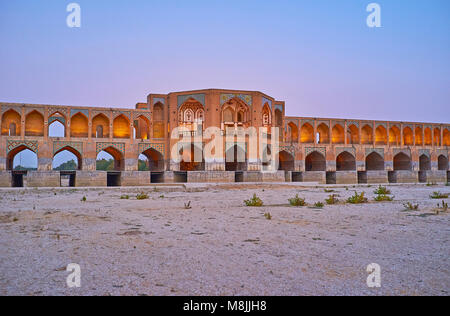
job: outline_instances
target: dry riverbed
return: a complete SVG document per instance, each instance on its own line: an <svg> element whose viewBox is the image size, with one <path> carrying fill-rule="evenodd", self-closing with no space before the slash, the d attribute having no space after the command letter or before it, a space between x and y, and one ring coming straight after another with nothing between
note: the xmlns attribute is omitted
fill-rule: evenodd
<svg viewBox="0 0 450 316"><path fill-rule="evenodd" d="M274 184L270 185L205 185L146 188L88 189L0 189L0 295L369 295L450 295L450 239L449 212L435 214L436 203L443 201L429 198L433 191L450 192L450 187L409 185L389 187L395 197L393 202L373 202L375 187L333 187L334 192L325 192L323 187L301 187ZM327 205L322 209L289 206L288 199L298 194L310 204L324 200L329 194L337 194L342 202L356 191L365 192L370 203L357 205L345 204ZM366 268L371 262L381 265L382 288L368 289ZM81 287L73 289L66 286L66 266L72 262L81 266ZM263 207L248 207L242 202L256 194L266 203ZM407 211L402 205L407 202L419 205L419 211ZM150 199L137 200L136 195L141 192L148 194ZM272 215L271 221L265 217L266 212ZM190 200L192 209L184 208ZM129 195L129 199L121 199L121 195Z"/></svg>

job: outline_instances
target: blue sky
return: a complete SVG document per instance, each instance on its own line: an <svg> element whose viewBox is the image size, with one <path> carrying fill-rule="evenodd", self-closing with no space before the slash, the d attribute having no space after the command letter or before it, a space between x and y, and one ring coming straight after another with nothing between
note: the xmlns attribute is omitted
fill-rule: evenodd
<svg viewBox="0 0 450 316"><path fill-rule="evenodd" d="M172 91L209 88L259 90L286 102L288 115L304 116L441 122L450 123L450 0L416 0L374 1L354 0L268 1L255 0L199 1L78 0L82 10L82 28L72 30L66 26L66 6L72 1L0 0L0 101L71 105L132 107L138 102L145 101L148 93L167 93ZM368 28L366 6L375 1L381 5L382 28Z"/></svg>

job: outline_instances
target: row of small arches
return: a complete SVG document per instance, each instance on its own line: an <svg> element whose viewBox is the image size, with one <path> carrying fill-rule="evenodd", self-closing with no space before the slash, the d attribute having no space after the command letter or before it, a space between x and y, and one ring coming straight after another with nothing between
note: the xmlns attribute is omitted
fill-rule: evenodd
<svg viewBox="0 0 450 316"><path fill-rule="evenodd" d="M294 142L309 143L330 144L345 144L345 135L347 132L347 144L355 144L398 145L402 145L402 134L400 130L397 126L390 127L389 134L384 126L380 125L376 128L374 133L372 127L366 124L361 129L361 134L359 128L353 124L349 125L346 133L344 127L339 124L334 125L331 131L331 136L329 126L321 122L317 127L317 133L315 136L313 126L308 123L303 124L299 131L297 125L292 122L288 123L287 138L287 142ZM442 143L441 140L441 130L437 128L432 129L428 127L424 129L421 127L416 127L413 132L412 128L407 126L403 128L403 144L409 146L417 145L420 146L450 146L450 132L448 128L443 129Z"/></svg>

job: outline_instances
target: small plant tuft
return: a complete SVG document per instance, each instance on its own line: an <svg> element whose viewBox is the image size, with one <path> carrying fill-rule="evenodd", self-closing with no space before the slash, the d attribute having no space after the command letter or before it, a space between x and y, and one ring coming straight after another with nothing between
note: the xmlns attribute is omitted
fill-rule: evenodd
<svg viewBox="0 0 450 316"><path fill-rule="evenodd" d="M325 200L326 204L331 205L337 204L339 201L340 200L336 197L339 195L333 194L332 195L328 195L330 196L326 199Z"/></svg>
<svg viewBox="0 0 450 316"><path fill-rule="evenodd" d="M378 195L373 199L378 202L387 201L393 201L394 198L385 194L380 194Z"/></svg>
<svg viewBox="0 0 450 316"><path fill-rule="evenodd" d="M86 202L87 200L86 196L82 196L84 197L80 200L83 202Z"/></svg>
<svg viewBox="0 0 450 316"><path fill-rule="evenodd" d="M127 200L131 197L128 195L123 195L119 198L122 200Z"/></svg>
<svg viewBox="0 0 450 316"><path fill-rule="evenodd" d="M347 199L347 203L355 204L359 204L366 203L368 202L367 198L364 197L364 192L363 192L360 194L358 194L355 190L355 194L349 198Z"/></svg>
<svg viewBox="0 0 450 316"><path fill-rule="evenodd" d="M324 192L327 193L332 193L336 191L332 189L326 189L325 187Z"/></svg>
<svg viewBox="0 0 450 316"><path fill-rule="evenodd" d="M144 200L149 198L149 197L148 195L144 193L141 193L137 195L136 198L138 200Z"/></svg>
<svg viewBox="0 0 450 316"><path fill-rule="evenodd" d="M269 213L265 213L264 215L267 220L271 220L272 219L272 215Z"/></svg>
<svg viewBox="0 0 450 316"><path fill-rule="evenodd" d="M188 201L188 203L185 203L184 206L185 209L192 209L191 202L192 201Z"/></svg>
<svg viewBox="0 0 450 316"><path fill-rule="evenodd" d="M263 202L255 193L252 198L249 200L245 200L244 202L246 206L255 207L259 207L263 206Z"/></svg>
<svg viewBox="0 0 450 316"><path fill-rule="evenodd" d="M316 202L314 205L315 208L323 208L324 207L324 203L320 202Z"/></svg>
<svg viewBox="0 0 450 316"><path fill-rule="evenodd" d="M438 191L434 191L432 195L430 195L430 198L433 199L445 199L449 197L449 194L444 194Z"/></svg>
<svg viewBox="0 0 450 316"><path fill-rule="evenodd" d="M385 187L380 185L374 192L375 194L380 195L387 195L391 194L391 191Z"/></svg>
<svg viewBox="0 0 450 316"><path fill-rule="evenodd" d="M297 193L296 197L288 200L291 206L305 206L306 204L305 200L304 198L300 198L298 194Z"/></svg>
<svg viewBox="0 0 450 316"><path fill-rule="evenodd" d="M418 211L419 209L419 204L413 204L410 202L408 202L402 205L405 207L406 211Z"/></svg>

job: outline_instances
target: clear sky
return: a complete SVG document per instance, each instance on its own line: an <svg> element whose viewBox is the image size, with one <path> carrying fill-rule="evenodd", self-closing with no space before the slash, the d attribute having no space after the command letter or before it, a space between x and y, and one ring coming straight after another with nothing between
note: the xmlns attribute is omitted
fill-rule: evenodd
<svg viewBox="0 0 450 316"><path fill-rule="evenodd" d="M69 29L66 24L66 6L73 1L0 0L0 101L71 105L133 107L136 103L145 101L147 94L206 88L259 90L286 102L288 115L304 116L441 122L450 123L450 0L272 0L207 0L160 1L144 0L79 0L82 22L81 28ZM366 7L371 1L381 4L382 28L368 28Z"/></svg>

